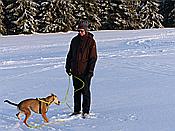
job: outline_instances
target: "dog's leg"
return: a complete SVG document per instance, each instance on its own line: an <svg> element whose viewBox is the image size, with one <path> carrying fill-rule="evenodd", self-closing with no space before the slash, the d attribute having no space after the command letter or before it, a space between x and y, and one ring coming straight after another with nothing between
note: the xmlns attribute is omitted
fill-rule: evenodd
<svg viewBox="0 0 175 131"><path fill-rule="evenodd" d="M27 125L27 120L28 120L31 114L31 111L29 109L25 109L24 113L26 116L23 122L29 127L28 123Z"/></svg>
<svg viewBox="0 0 175 131"><path fill-rule="evenodd" d="M16 115L19 120L22 120L20 116L21 112L18 112Z"/></svg>
<svg viewBox="0 0 175 131"><path fill-rule="evenodd" d="M42 113L42 116L45 122L49 122L47 116L46 118L46 113Z"/></svg>

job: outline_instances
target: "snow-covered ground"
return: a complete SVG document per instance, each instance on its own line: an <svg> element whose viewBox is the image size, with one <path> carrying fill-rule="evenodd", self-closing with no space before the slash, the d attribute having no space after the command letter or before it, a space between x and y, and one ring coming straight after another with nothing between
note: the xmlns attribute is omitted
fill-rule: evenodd
<svg viewBox="0 0 175 131"><path fill-rule="evenodd" d="M62 33L56 34L43 34L12 36L0 36L0 124L0 131L17 131L40 130L45 131L49 130L64 131L136 131L174 131L175 127L175 40L175 29L151 29L153 30L113 31L103 31L93 32L97 41L98 53L98 60L95 71L95 75L92 81L92 102L91 117L86 119L76 118L66 118L72 112L67 106L63 104L59 106L55 105L51 105L47 114L51 122L49 125L34 129L28 128L14 116L17 112L16 107L3 102L6 98L17 103L27 98L32 98L45 97L51 93L55 93L63 102L68 84L68 77L65 72L65 59L69 46L71 38L77 34L77 32ZM41 115L33 113L29 121L30 124L43 123ZM73 106L72 95L72 84L69 94L68 101L69 105Z"/></svg>

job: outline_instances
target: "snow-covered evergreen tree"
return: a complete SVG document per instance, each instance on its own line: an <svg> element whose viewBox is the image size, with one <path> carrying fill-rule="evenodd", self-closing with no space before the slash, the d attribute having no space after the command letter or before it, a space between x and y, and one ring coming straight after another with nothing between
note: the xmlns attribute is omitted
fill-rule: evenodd
<svg viewBox="0 0 175 131"><path fill-rule="evenodd" d="M11 4L6 7L8 20L10 21L9 32L13 34L19 34L23 33L24 34L28 34L32 33L37 32L38 28L37 27L37 20L35 18L37 14L38 8L38 4L32 0L16 0Z"/></svg>
<svg viewBox="0 0 175 131"><path fill-rule="evenodd" d="M74 7L73 10L73 15L75 16L76 22L76 26L80 20L86 20L90 22L89 28L91 29L89 30L98 30L101 26L101 22L100 24L101 19L97 16L99 16L99 8L97 4L96 0L85 0L87 1L81 0L70 0L73 2L71 2ZM74 26L74 30L78 27Z"/></svg>
<svg viewBox="0 0 175 131"><path fill-rule="evenodd" d="M109 29L110 28L109 25L109 21L108 23L109 19L109 14L110 4L110 0L97 0L97 2L99 9L99 15L98 15L101 21L101 28L99 29Z"/></svg>
<svg viewBox="0 0 175 131"><path fill-rule="evenodd" d="M55 22L59 23L58 30L59 31L65 31L63 32L67 31L72 30L73 26L74 24L75 26L75 17L74 19L72 8L73 8L69 0L54 0L54 4L56 8L56 10L55 10L57 14L56 13L57 19L56 17Z"/></svg>
<svg viewBox="0 0 175 131"><path fill-rule="evenodd" d="M137 3L138 5L138 0L132 0L128 1L124 0L107 0L103 1L100 2L104 3L108 3L106 4L101 4L101 14L103 14L99 17L102 17L102 22L103 28L101 29L115 29L113 30L120 29L136 29L140 28L138 19L136 11Z"/></svg>
<svg viewBox="0 0 175 131"><path fill-rule="evenodd" d="M99 13L99 8L95 0L88 0L90 1L85 1L85 15L87 16L87 20L90 22L89 29L92 30L98 30L101 26L101 22L100 24L101 19L98 17Z"/></svg>
<svg viewBox="0 0 175 131"><path fill-rule="evenodd" d="M125 8L126 12L125 17L127 18L126 21L127 25L126 28L129 29L138 29L142 28L138 17L137 10L140 3L140 0L131 0L129 1L125 2L127 1L122 2L126 5L126 10Z"/></svg>
<svg viewBox="0 0 175 131"><path fill-rule="evenodd" d="M105 12L104 18L102 15L102 23L106 23L101 25L103 25L103 27L102 29L114 29L112 30L121 29L137 29L139 28L139 24L136 12L136 8L138 3L138 0L128 0L130 1L122 0L107 0L104 2L109 3L103 6L105 7L101 6L101 7ZM100 13L103 14L103 13L104 12ZM102 3L101 5L103 5ZM104 20L106 21L103 21Z"/></svg>
<svg viewBox="0 0 175 131"><path fill-rule="evenodd" d="M0 0L0 34L6 34L7 33L5 23L5 19L4 6L2 0Z"/></svg>
<svg viewBox="0 0 175 131"><path fill-rule="evenodd" d="M146 2L142 7L138 13L139 13L140 21L141 25L142 23L142 28L159 28L163 27L162 23L163 21L163 17L160 13L159 15L159 4L158 4L155 2L151 0L146 0Z"/></svg>
<svg viewBox="0 0 175 131"><path fill-rule="evenodd" d="M175 7L169 14L169 22L171 27L175 27Z"/></svg>
<svg viewBox="0 0 175 131"><path fill-rule="evenodd" d="M175 1L173 0L166 0L162 2L161 7L161 13L164 17L164 19L163 23L165 27L170 27L175 26L175 15L174 17L175 13Z"/></svg>
<svg viewBox="0 0 175 131"><path fill-rule="evenodd" d="M109 17L108 19L108 23L110 27L110 29L127 29L128 26L127 21L129 19L129 15L128 11L127 4L123 3L126 1L118 0L116 1L114 0L110 2L110 6L109 13L111 15L107 16Z"/></svg>
<svg viewBox="0 0 175 131"><path fill-rule="evenodd" d="M135 6L136 8L136 0L124 1L126 0L120 0L120 4L119 2L118 6L119 4L118 9L118 13L120 17L119 17L120 19L118 20L119 26L120 24L119 29L135 29L139 28L137 26L138 22L137 21L136 10Z"/></svg>
<svg viewBox="0 0 175 131"><path fill-rule="evenodd" d="M56 32L63 31L63 32L67 31L72 30L72 28L75 23L75 19L73 15L72 8L73 8L70 2L71 1L65 0L47 0L43 2L41 2L40 15L39 14L40 18L39 22L40 24L40 32Z"/></svg>
<svg viewBox="0 0 175 131"><path fill-rule="evenodd" d="M51 32L55 32L57 31L57 27L56 23L53 22L56 20L54 20L56 17L55 12L55 8L53 4L53 1L49 0L44 0L46 1L42 1L40 4L39 20L38 23L39 21L39 32L47 33Z"/></svg>

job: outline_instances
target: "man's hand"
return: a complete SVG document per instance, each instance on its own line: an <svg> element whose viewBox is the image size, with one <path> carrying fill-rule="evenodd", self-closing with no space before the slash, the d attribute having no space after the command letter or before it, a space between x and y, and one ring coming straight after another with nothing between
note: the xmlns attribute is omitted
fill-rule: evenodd
<svg viewBox="0 0 175 131"><path fill-rule="evenodd" d="M71 70L70 69L66 69L66 73L70 76L72 75L71 72Z"/></svg>

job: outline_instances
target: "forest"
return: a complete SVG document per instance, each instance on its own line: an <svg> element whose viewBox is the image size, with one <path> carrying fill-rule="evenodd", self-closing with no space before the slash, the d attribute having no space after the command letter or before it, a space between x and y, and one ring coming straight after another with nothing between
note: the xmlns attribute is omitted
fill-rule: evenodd
<svg viewBox="0 0 175 131"><path fill-rule="evenodd" d="M89 30L93 31L96 30L128 30L145 29L156 28L171 27L175 27L175 0L112 0L0 0L0 34L3 35L31 34L34 33L49 33L62 32L73 31L77 29L77 25L80 20L85 20L89 21Z"/></svg>

